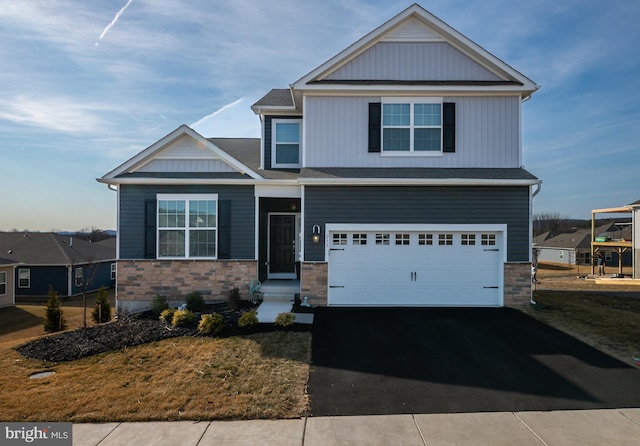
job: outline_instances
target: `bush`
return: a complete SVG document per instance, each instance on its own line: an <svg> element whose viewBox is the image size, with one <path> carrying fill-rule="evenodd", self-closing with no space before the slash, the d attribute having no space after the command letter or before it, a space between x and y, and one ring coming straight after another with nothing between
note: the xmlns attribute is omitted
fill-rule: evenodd
<svg viewBox="0 0 640 446"><path fill-rule="evenodd" d="M49 297L45 313L44 328L45 332L51 333L67 329L66 324L61 307L61 303L57 293L52 286L49 286L48 296Z"/></svg>
<svg viewBox="0 0 640 446"><path fill-rule="evenodd" d="M167 308L160 313L159 319L167 324L172 324L173 320L174 314L177 310L172 308Z"/></svg>
<svg viewBox="0 0 640 446"><path fill-rule="evenodd" d="M218 313L214 313L210 314L206 314L201 317L198 327L199 331L204 334L217 333L221 331L224 327L224 320L222 315Z"/></svg>
<svg viewBox="0 0 640 446"><path fill-rule="evenodd" d="M191 310L185 309L187 310L179 310L174 312L172 321L172 325L176 327L184 326L189 324L193 322L196 318L195 314Z"/></svg>
<svg viewBox="0 0 640 446"><path fill-rule="evenodd" d="M235 310L239 309L240 305L240 291L238 287L235 287L229 290L229 305L231 309Z"/></svg>
<svg viewBox="0 0 640 446"><path fill-rule="evenodd" d="M151 304L151 310L155 317L159 317L160 315L163 311L164 310L169 308L166 297L160 295L156 295Z"/></svg>
<svg viewBox="0 0 640 446"><path fill-rule="evenodd" d="M243 328L248 328L256 326L258 323L258 319L257 314L255 310L251 310L243 313L238 320L238 327Z"/></svg>
<svg viewBox="0 0 640 446"><path fill-rule="evenodd" d="M97 294L97 297L95 307L92 313L92 318L95 323L103 323L108 322L111 318L111 309L107 290L103 287L101 287Z"/></svg>
<svg viewBox="0 0 640 446"><path fill-rule="evenodd" d="M187 309L193 312L201 312L204 308L204 302L202 294L198 291L193 291L186 296L186 301Z"/></svg>
<svg viewBox="0 0 640 446"><path fill-rule="evenodd" d="M293 326L295 320L295 316L293 313L289 312L287 313L282 313L278 314L275 320L274 324L276 327L287 328Z"/></svg>

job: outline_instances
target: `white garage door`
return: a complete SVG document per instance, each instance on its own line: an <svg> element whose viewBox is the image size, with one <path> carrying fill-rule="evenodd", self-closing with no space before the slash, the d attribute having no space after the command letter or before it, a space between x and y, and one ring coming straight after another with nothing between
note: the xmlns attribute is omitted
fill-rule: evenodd
<svg viewBox="0 0 640 446"><path fill-rule="evenodd" d="M493 226L475 227L456 225L440 227L422 227L416 230L414 226L396 225L378 228L366 225L355 228L351 225L327 225L328 285L328 305L353 306L503 306L503 264L505 260L504 231Z"/></svg>

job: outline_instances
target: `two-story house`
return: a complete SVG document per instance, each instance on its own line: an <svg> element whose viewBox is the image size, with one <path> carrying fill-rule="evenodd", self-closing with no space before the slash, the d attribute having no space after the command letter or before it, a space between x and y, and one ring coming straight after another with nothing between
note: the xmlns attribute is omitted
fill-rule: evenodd
<svg viewBox="0 0 640 446"><path fill-rule="evenodd" d="M515 306L529 304L531 289L531 205L542 182L522 167L522 105L539 87L532 81L415 3L285 89L273 89L252 106L262 125L261 139L207 138L183 125L98 180L117 187L118 224L117 307L134 312L147 306L157 293L179 301L190 291L199 290L207 297L227 297L228 289L237 286L246 294L251 280L292 280L313 305L384 306Z"/></svg>

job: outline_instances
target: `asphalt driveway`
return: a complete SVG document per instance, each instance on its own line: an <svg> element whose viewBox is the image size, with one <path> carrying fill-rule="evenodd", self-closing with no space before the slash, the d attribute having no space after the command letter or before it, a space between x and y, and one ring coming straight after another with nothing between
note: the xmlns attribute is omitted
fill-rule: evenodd
<svg viewBox="0 0 640 446"><path fill-rule="evenodd" d="M611 357L514 309L372 308L317 308L314 321L309 389L312 416L504 411L557 410L640 407L640 370Z"/></svg>

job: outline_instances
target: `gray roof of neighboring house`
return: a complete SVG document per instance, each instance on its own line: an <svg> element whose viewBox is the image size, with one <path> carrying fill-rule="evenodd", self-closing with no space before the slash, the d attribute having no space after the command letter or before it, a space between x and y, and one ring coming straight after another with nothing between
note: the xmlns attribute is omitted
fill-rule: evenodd
<svg viewBox="0 0 640 446"><path fill-rule="evenodd" d="M17 264L16 262L5 258L0 258L0 267L5 266L9 266Z"/></svg>
<svg viewBox="0 0 640 446"><path fill-rule="evenodd" d="M640 200L638 200L632 203L630 203L630 206L633 206L640 205Z"/></svg>
<svg viewBox="0 0 640 446"><path fill-rule="evenodd" d="M294 105L290 89L272 89L272 90L254 104L253 104L252 108L257 107L293 107Z"/></svg>
<svg viewBox="0 0 640 446"><path fill-rule="evenodd" d="M516 168L303 168L299 177L304 178L373 178L397 178L420 179L448 179L452 178L463 179L502 179L525 180L533 180L538 179L533 175L524 169Z"/></svg>
<svg viewBox="0 0 640 446"><path fill-rule="evenodd" d="M590 229L582 229L571 233L563 233L547 239L539 243L538 246L548 248L580 249L589 249L591 245L591 233Z"/></svg>
<svg viewBox="0 0 640 446"><path fill-rule="evenodd" d="M14 263L29 265L64 265L81 264L96 261L100 262L114 260L116 257L115 240L93 243L71 236L52 233L26 232L0 232L0 251L4 258Z"/></svg>

